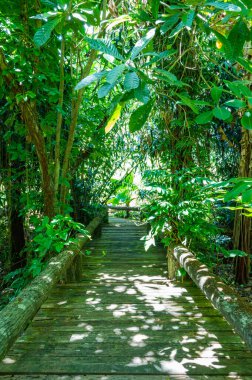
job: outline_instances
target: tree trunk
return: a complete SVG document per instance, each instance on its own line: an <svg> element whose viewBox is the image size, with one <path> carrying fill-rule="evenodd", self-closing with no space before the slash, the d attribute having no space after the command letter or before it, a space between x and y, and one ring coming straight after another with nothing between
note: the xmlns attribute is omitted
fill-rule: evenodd
<svg viewBox="0 0 252 380"><path fill-rule="evenodd" d="M243 214L243 210L236 210L235 215L233 234L233 243L234 249L238 249L247 253L248 255L244 257L237 257L236 261L235 270L235 279L237 283L242 284L247 283L249 279L250 267L251 240L251 218L247 217ZM246 178L252 177L252 131L242 128L241 150L241 154L239 170L239 177Z"/></svg>

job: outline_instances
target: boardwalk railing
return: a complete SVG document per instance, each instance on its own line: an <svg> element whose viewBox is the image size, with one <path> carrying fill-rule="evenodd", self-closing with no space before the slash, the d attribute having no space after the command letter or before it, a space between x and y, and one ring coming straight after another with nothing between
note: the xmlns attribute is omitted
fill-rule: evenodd
<svg viewBox="0 0 252 380"><path fill-rule="evenodd" d="M49 261L47 267L24 289L20 293L16 299L4 308L0 313L0 358L4 355L20 333L25 329L29 321L31 320L47 297L50 291L73 262L75 258L79 253L85 243L89 241L89 236L80 236L77 244L73 245L56 256ZM103 219L103 217L96 217L86 228L90 235L94 234L95 229L99 226Z"/></svg>
<svg viewBox="0 0 252 380"><path fill-rule="evenodd" d="M252 307L245 302L234 289L222 282L221 279L214 275L205 264L202 264L186 247L178 246L169 251L168 254L173 254L177 261L185 270L198 287L202 290L205 295L215 307L226 319L247 344L250 349L252 349Z"/></svg>

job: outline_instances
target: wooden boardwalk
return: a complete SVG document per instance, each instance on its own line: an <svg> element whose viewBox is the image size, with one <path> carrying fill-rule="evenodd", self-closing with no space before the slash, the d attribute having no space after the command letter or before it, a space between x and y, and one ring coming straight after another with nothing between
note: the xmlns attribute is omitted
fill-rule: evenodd
<svg viewBox="0 0 252 380"><path fill-rule="evenodd" d="M86 249L93 253L85 259L83 270L83 279L80 283L63 284L56 286L23 335L18 339L0 365L0 377L4 379L26 379L127 380L210 379L214 380L227 379L252 379L252 354L246 349L241 340L195 286L191 283L176 283L167 281L165 251L160 247L154 247L145 253L144 242L139 239L145 234L144 226L137 226L132 222L114 218L103 229L102 236L93 240Z"/></svg>

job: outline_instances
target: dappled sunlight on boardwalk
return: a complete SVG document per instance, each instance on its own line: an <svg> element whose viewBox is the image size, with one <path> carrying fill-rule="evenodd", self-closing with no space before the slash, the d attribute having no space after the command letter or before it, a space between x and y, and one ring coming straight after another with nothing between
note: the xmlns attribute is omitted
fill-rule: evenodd
<svg viewBox="0 0 252 380"><path fill-rule="evenodd" d="M25 333L19 338L2 363L0 373L37 374L67 374L78 375L90 374L86 379L116 380L123 379L208 379L252 379L252 355L245 347L238 336L234 334L231 328L192 283L177 283L168 281L166 277L166 260L163 248L155 247L146 252L140 239L145 232L144 227L137 227L131 222L116 220L111 225L104 226L102 237L91 241L87 249L94 253L85 259L82 282L58 285L52 292L47 301L41 308Z"/></svg>

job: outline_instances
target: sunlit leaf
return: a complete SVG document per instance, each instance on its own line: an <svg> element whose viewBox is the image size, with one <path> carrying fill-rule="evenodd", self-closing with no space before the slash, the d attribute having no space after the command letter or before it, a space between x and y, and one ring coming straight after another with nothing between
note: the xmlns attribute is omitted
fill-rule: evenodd
<svg viewBox="0 0 252 380"><path fill-rule="evenodd" d="M109 133L119 119L121 115L121 113L124 103L118 103L115 108L114 111L108 121L105 127L105 132L106 134Z"/></svg>

